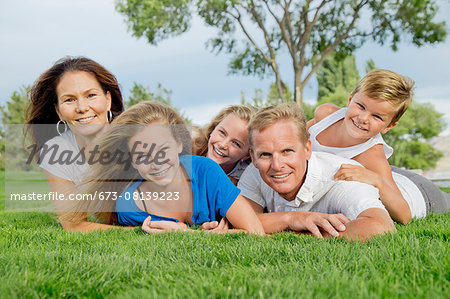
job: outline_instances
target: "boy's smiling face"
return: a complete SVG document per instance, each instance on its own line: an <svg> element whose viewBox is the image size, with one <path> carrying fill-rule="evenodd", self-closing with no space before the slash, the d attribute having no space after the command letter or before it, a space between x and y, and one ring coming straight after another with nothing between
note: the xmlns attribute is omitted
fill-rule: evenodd
<svg viewBox="0 0 450 299"><path fill-rule="evenodd" d="M356 93L353 97L351 96L348 101L346 114L344 120L344 124L348 134L352 137L358 139L366 140L375 136L379 133L386 133L398 123L391 124L392 119L397 111L396 107L387 101L382 101L371 98L362 93Z"/></svg>

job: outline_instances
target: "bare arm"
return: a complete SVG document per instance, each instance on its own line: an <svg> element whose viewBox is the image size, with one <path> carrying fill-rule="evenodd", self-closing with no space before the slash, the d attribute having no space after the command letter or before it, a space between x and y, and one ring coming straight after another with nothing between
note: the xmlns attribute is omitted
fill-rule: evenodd
<svg viewBox="0 0 450 299"><path fill-rule="evenodd" d="M365 168L354 165L342 165L341 169L336 173L335 177L336 179L357 181L369 184L375 187L379 190L380 198L392 218L396 221L402 224L407 224L411 219L411 212L409 206L403 197L394 180L392 174L390 167L384 153L382 145L376 145L363 153L355 157L354 159L362 164Z"/></svg>
<svg viewBox="0 0 450 299"><path fill-rule="evenodd" d="M54 204L56 210L58 211L57 214L61 224L64 230L68 230L85 232L89 232L99 230L105 230L113 228L134 229L134 227L126 227L104 224L92 222L89 222L85 219L77 223L65 220L62 216L71 212L67 212L69 209L67 201L63 201L59 202L57 200ZM56 176L46 171L44 171L47 179L50 191L54 192L58 192L60 194L66 194L75 187L74 183Z"/></svg>
<svg viewBox="0 0 450 299"><path fill-rule="evenodd" d="M231 205L226 214L226 217L233 226L238 229L242 229L248 232L257 234L264 235L264 230L262 225L260 221L252 208L246 199L242 195L238 195L238 196L232 205Z"/></svg>
<svg viewBox="0 0 450 299"><path fill-rule="evenodd" d="M324 237L320 231L321 229L326 233L332 236L340 236L338 231L343 232L346 228L344 224L350 222L343 214L331 214L317 213L305 211L278 212L268 213L263 213L263 208L259 205L251 200L247 199L257 215L258 215L266 233L272 233L287 230L289 229L298 232L305 231L309 231L315 236L320 238Z"/></svg>
<svg viewBox="0 0 450 299"><path fill-rule="evenodd" d="M314 114L314 118L308 121L307 124L307 131L313 125L319 122L324 118L331 114L340 109L340 107L336 105L330 103L326 103L321 105L316 108Z"/></svg>
<svg viewBox="0 0 450 299"><path fill-rule="evenodd" d="M321 238L325 235L338 236L350 240L355 240L359 239L364 240L375 234L380 234L391 231L395 231L395 228L389 216L384 210L376 208L368 209L359 214L355 220L351 221L341 214L327 214L308 212L281 212L267 213L263 214L263 208L249 199L250 203L259 217L267 233L282 231L288 229L296 231L309 231L315 236ZM323 229L323 234L319 231Z"/></svg>
<svg viewBox="0 0 450 299"><path fill-rule="evenodd" d="M378 208L370 208L360 213L356 219L348 223L347 224L347 228L344 232L340 233L340 237L350 240L358 240L356 239L365 240L374 235L389 232L395 231L395 227L391 219L387 213L383 210Z"/></svg>

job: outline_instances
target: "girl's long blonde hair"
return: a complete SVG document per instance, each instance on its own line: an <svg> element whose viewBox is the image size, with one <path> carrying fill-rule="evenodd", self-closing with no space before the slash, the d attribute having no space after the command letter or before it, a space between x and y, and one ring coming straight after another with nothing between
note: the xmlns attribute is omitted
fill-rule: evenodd
<svg viewBox="0 0 450 299"><path fill-rule="evenodd" d="M257 108L252 106L242 105L231 105L221 110L206 127L203 128L200 133L200 136L194 139L193 147L193 151L195 155L202 156L206 156L208 149L208 142L211 134L219 123L226 118L229 114L233 114L239 118L249 123L250 120L253 114L257 113Z"/></svg>
<svg viewBox="0 0 450 299"><path fill-rule="evenodd" d="M97 195L93 200L77 202L71 209L70 213L66 213L62 215L63 219L74 223L78 223L86 219L87 215L91 214L95 215L96 220L103 223L114 224L118 221L114 212L115 207L115 200L111 200L112 196L107 200L101 200L98 195L113 194L119 195L134 182L141 178L139 174L131 165L130 152L128 145L128 140L147 125L156 121L160 124L165 125L170 125L170 129L176 141L180 142L184 145L181 154L186 154L191 153L191 141L189 132L182 118L171 107L155 102L140 102L131 107L115 119L99 139L98 143L97 158L103 153L112 153L113 155L107 164L103 163L96 163L91 166L90 173L80 185L76 186L76 191L71 193ZM115 153L122 153L125 155L115 155Z"/></svg>

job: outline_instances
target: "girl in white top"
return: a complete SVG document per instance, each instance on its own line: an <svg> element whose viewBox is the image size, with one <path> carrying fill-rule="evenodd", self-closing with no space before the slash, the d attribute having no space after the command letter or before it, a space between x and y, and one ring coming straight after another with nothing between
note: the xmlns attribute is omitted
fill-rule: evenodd
<svg viewBox="0 0 450 299"><path fill-rule="evenodd" d="M30 103L27 109L27 132L31 137L36 147L35 153L40 165L44 170L51 191L62 193L66 192L81 182L89 168L86 157L95 139L112 119L123 111L122 96L116 78L102 66L93 60L82 57L66 57L58 61L38 78L33 85L30 92ZM63 221L63 217L59 217L64 229L80 230L85 231L110 228L110 225L82 221L75 226ZM61 156L69 154L77 160L69 161ZM64 204L59 208L65 209Z"/></svg>
<svg viewBox="0 0 450 299"><path fill-rule="evenodd" d="M385 143L380 133L385 133L394 127L411 102L412 89L414 82L409 79L390 71L384 70L374 70L366 75L351 94L348 101L347 108L341 108L332 104L324 104L316 108L314 118L308 122L308 127L311 137L312 151L322 151L353 159L361 163L364 167L353 165L343 165L335 175L335 179L343 180L358 181L370 184L379 189L381 200L393 219L398 222L404 224L408 223L412 217L423 217L429 211L442 212L447 211L449 206L448 194L442 192L428 180L409 172L390 167L387 160L393 154L393 149Z"/></svg>

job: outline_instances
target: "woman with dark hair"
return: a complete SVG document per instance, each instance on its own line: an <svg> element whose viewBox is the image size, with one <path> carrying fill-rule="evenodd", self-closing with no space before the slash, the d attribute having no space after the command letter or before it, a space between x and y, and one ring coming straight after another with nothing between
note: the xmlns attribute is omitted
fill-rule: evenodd
<svg viewBox="0 0 450 299"><path fill-rule="evenodd" d="M30 136L35 146L35 153L40 167L44 170L51 191L66 192L81 182L89 169L87 154L94 146L94 141L113 119L123 111L123 105L121 92L116 77L98 63L88 58L82 57L67 57L59 60L49 69L40 75L33 85L30 92L30 103L27 109L26 116L27 129L26 134ZM62 221L64 229L82 230L105 229L111 226L101 224L82 221L76 227ZM59 212L64 212L66 206L62 204L59 208ZM73 160L67 159L69 155Z"/></svg>
<svg viewBox="0 0 450 299"><path fill-rule="evenodd" d="M67 124L72 130L71 124L74 123L73 118L64 119L60 113L60 109L65 107L63 104L71 102L71 99L64 98L60 98L61 94L58 94L58 86L60 90L67 86L59 84L65 79L63 83L72 79L81 77L87 80L94 79L94 82L88 82L102 91L104 96L108 98L111 120L120 114L123 110L123 103L122 96L116 77L98 63L88 58L82 57L67 57L59 60L49 69L40 75L33 85L30 92L30 103L26 112L26 123L31 125L40 124L56 124L60 122L65 123L64 128ZM32 136L33 140L39 148L48 140L58 135L58 128L55 126L45 134L39 131L39 126L29 126L29 130ZM77 108L73 103L71 108ZM87 112L82 109L81 114ZM107 118L105 117L101 122Z"/></svg>

